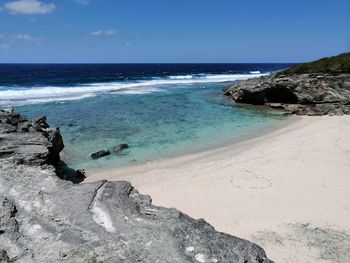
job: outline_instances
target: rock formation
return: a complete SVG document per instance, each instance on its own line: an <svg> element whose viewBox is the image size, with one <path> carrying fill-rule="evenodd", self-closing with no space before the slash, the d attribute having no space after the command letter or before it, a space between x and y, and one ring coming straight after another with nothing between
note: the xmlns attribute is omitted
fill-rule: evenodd
<svg viewBox="0 0 350 263"><path fill-rule="evenodd" d="M336 57L305 64L298 65L284 71L255 79L248 80L239 85L229 87L224 89L225 94L231 98L236 102L258 105L266 105L275 108L283 109L287 112L302 115L335 115L350 114L350 72L348 72L350 63L350 54L340 55L342 63L340 67L334 62L340 60ZM337 71L327 71L326 68L333 69L340 69Z"/></svg>
<svg viewBox="0 0 350 263"><path fill-rule="evenodd" d="M33 123L10 110L0 111L0 261L9 262L103 262L162 262L253 262L266 263L271 262L266 256L262 248L248 241L219 232L203 220L195 220L177 210L153 206L149 196L141 195L127 182L111 182L105 181L77 184L60 179L57 164L59 153L63 148L63 141L58 129L49 127L43 117Z"/></svg>
<svg viewBox="0 0 350 263"><path fill-rule="evenodd" d="M100 151L91 154L90 157L95 160L106 156L110 155L110 151L108 150L98 150Z"/></svg>
<svg viewBox="0 0 350 263"><path fill-rule="evenodd" d="M113 152L118 155L122 155L124 154L123 151L124 149L128 149L129 147L129 145L127 144L120 144L118 145L113 148Z"/></svg>

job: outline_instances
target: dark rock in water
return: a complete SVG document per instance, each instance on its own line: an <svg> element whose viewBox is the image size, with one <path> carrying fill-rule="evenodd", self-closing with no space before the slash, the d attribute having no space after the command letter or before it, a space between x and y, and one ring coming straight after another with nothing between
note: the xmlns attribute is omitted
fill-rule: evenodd
<svg viewBox="0 0 350 263"><path fill-rule="evenodd" d="M224 89L225 94L238 103L245 103L257 105L266 105L275 108L278 104L278 108L290 113L302 115L336 115L349 114L350 110L350 73L334 74L322 73L292 74L288 72L300 72L292 68L282 72L263 77L248 80L237 86L229 87ZM307 66L308 71L311 71L310 66ZM296 67L299 70L303 67Z"/></svg>
<svg viewBox="0 0 350 263"><path fill-rule="evenodd" d="M72 123L70 123L69 122L68 127L72 127L76 125Z"/></svg>
<svg viewBox="0 0 350 263"><path fill-rule="evenodd" d="M218 232L203 220L195 220L175 209L162 208L152 205L150 197L141 194L127 182L115 182L101 181L92 183L76 184L60 179L56 173L58 166L51 159L53 149L60 150L63 144L60 140L54 139L45 129L39 130L32 129L25 133L17 130L10 133L0 133L0 150L14 151L11 155L0 158L0 244L2 260L13 261L23 263L46 262L44 263L65 262L83 263L88 262L142 262L146 263L163 262L175 263L192 262L229 262L270 263L263 249L248 241L226 234ZM1 131L4 124L0 123Z"/></svg>
<svg viewBox="0 0 350 263"><path fill-rule="evenodd" d="M113 152L117 154L121 154L123 150L129 148L128 144L120 144L118 145L113 148Z"/></svg>
<svg viewBox="0 0 350 263"><path fill-rule="evenodd" d="M103 157L106 156L110 155L110 151L108 150L101 150L97 152L91 154L91 158L94 159L98 159Z"/></svg>

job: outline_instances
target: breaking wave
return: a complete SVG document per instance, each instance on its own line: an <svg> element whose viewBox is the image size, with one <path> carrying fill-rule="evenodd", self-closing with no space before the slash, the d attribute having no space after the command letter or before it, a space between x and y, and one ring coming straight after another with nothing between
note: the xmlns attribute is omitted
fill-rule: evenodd
<svg viewBox="0 0 350 263"><path fill-rule="evenodd" d="M147 80L128 81L96 83L68 86L14 87L0 87L0 105L18 105L69 100L77 100L105 93L132 94L144 94L162 91L178 85L187 85L205 83L212 83L231 82L266 75L256 71L249 74L207 74L185 75L171 76L159 78L154 78Z"/></svg>

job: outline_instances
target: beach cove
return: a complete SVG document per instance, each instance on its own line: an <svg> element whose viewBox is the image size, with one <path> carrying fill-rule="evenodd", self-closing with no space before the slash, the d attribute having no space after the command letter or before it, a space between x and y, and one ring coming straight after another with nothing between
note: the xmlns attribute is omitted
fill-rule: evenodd
<svg viewBox="0 0 350 263"><path fill-rule="evenodd" d="M14 0L0 1L1 28L0 33L0 263L333 263L350 263L350 33L349 28L350 0L328 1L184 1Z"/></svg>
<svg viewBox="0 0 350 263"><path fill-rule="evenodd" d="M241 142L208 151L122 169L111 169L91 174L86 178L88 182L104 179L129 181L143 193L151 196L155 204L167 207L176 207L195 218L203 218L211 224L219 231L237 235L263 246L269 256L277 262L328 262L332 260L344 263L349 255L350 232L350 208L349 204L350 196L348 189L350 182L349 170L350 156L350 138L348 134L350 127L350 116L320 116L314 117L298 116L291 122L266 134Z"/></svg>

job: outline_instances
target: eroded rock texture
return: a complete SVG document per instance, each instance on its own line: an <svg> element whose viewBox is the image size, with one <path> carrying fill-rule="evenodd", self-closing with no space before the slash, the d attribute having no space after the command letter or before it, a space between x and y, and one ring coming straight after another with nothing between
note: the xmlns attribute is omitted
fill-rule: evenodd
<svg viewBox="0 0 350 263"><path fill-rule="evenodd" d="M153 206L150 197L140 194L127 182L112 182L102 181L93 183L77 184L62 180L57 176L56 167L60 152L63 148L63 141L58 129L49 127L43 117L32 123L10 110L0 111L0 261L9 262L124 262L132 263L137 262L238 262L242 263L255 262L264 263L269 262L262 248L252 243L227 234L216 232L214 228L203 220L195 220L177 210Z"/></svg>
<svg viewBox="0 0 350 263"><path fill-rule="evenodd" d="M269 76L262 77L246 81L239 85L229 87L224 89L225 94L238 103L245 103L257 105L264 105L285 110L286 112L301 115L337 115L350 114L350 74L340 74L336 75L326 74L318 74L314 73L310 74L286 74L276 73Z"/></svg>

